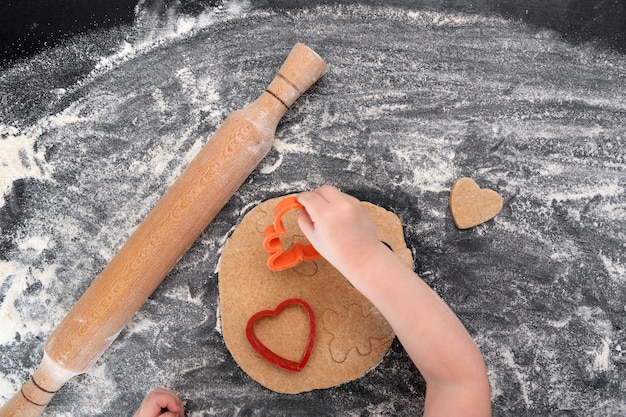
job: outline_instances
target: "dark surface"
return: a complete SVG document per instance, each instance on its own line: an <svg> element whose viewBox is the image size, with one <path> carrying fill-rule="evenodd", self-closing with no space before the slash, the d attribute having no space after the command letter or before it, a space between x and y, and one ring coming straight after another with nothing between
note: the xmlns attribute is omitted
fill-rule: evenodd
<svg viewBox="0 0 626 417"><path fill-rule="evenodd" d="M626 415L625 252L626 230L626 57L601 43L579 43L590 37L550 31L546 20L528 23L498 17L495 3L476 3L458 14L432 5L384 7L369 3L288 8L285 3L229 3L203 12L166 4L145 5L133 24L78 35L0 72L0 177L5 199L0 209L0 397L7 398L19 389L41 359L43 341L145 215L228 114L253 100L266 87L295 41L305 41L329 62L329 71L287 114L278 128L275 147L91 370L67 383L47 408L46 415L131 415L149 388L164 384L185 398L190 415L417 415L422 409L424 383L397 341L381 364L362 378L339 387L292 396L273 393L259 386L235 365L219 334L218 265L220 250L233 228L253 205L268 198L329 183L395 212L402 219L417 271L457 313L483 352L489 371L495 415L616 416ZM466 232L455 229L448 209L449 187L460 176L471 176L482 186L497 190L505 199L503 213L488 223ZM553 9L570 28L586 21L569 18L581 2ZM620 3L605 3L604 11L605 27L619 11ZM530 16L549 9L547 4L527 6ZM523 8L509 3L511 16L519 17Z"/></svg>
<svg viewBox="0 0 626 417"><path fill-rule="evenodd" d="M54 46L75 35L89 33L102 28L109 28L134 22L136 0L85 0L79 1L57 0L22 0L1 2L0 7L0 66L6 66L20 59ZM592 41L619 51L626 51L626 3L620 0L606 1L570 0L532 1L506 0L481 0L472 2L458 1L426 0L418 1L395 0L363 2L370 4L439 10L448 10L482 14L497 14L506 18L517 19L536 26L555 30L569 41L577 43ZM208 9L222 5L220 0L148 0L141 2L139 10L150 10L163 16L173 11L179 15L197 16ZM258 8L268 7L279 10L307 7L316 2L296 0L253 0L252 4ZM355 3L352 1L327 1L322 4Z"/></svg>
<svg viewBox="0 0 626 417"><path fill-rule="evenodd" d="M54 46L75 35L92 31L101 28L108 28L132 22L134 18L134 7L137 3L126 0L97 0L83 1L61 0L9 0L0 3L0 63L4 66L22 57L26 57Z"/></svg>

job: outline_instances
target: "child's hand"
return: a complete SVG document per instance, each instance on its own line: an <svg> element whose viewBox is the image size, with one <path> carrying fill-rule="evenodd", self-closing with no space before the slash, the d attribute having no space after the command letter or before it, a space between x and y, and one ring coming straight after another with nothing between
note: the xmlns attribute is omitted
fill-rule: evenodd
<svg viewBox="0 0 626 417"><path fill-rule="evenodd" d="M354 276L353 272L367 263L371 255L383 245L378 238L375 225L364 206L355 198L348 195L329 185L325 185L311 192L303 192L296 198L306 209L301 210L298 219L299 226L309 241L315 249L348 278Z"/></svg>
<svg viewBox="0 0 626 417"><path fill-rule="evenodd" d="M156 388L156 389L147 394L139 408L134 415L134 417L184 417L184 407L179 397L172 391L162 388Z"/></svg>

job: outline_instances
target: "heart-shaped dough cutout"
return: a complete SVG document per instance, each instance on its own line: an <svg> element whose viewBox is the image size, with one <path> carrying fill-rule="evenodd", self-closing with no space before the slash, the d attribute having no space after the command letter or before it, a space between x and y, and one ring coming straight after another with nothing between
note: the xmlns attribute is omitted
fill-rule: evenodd
<svg viewBox="0 0 626 417"><path fill-rule="evenodd" d="M249 320L246 327L246 335L249 342L255 351L265 359L274 365L290 371L299 372L304 368L310 357L315 339L315 319L313 311L309 304L304 300L296 298L292 298L282 302L273 310L262 310L253 315ZM257 321L266 317L277 317L286 307L295 305L300 306L306 311L309 318L309 334L305 350L299 361L294 361L286 358L274 352L261 342L255 333L254 326Z"/></svg>
<svg viewBox="0 0 626 417"><path fill-rule="evenodd" d="M502 197L496 192L490 189L481 189L475 181L470 178L465 177L457 180L452 186L450 196L450 206L454 222L459 229L467 229L483 223L495 217L501 211L503 204Z"/></svg>

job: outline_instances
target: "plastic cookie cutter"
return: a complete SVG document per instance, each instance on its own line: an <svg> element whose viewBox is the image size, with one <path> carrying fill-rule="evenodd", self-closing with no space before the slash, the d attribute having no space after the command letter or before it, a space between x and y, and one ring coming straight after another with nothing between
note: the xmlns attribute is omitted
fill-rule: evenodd
<svg viewBox="0 0 626 417"><path fill-rule="evenodd" d="M304 300L297 298L292 298L282 302L273 310L266 310L260 311L253 315L249 320L246 327L246 335L249 342L256 352L260 354L263 358L272 364L283 369L295 372L300 372L306 365L311 355L314 343L316 329L315 328L315 320L314 313L310 305ZM300 360L296 361L290 360L272 351L261 342L255 333L254 328L254 324L259 320L265 317L277 317L283 309L292 305L297 305L305 309L309 319L309 334L306 347Z"/></svg>
<svg viewBox="0 0 626 417"><path fill-rule="evenodd" d="M270 254L267 264L269 269L276 271L281 271L295 266L303 261L313 261L322 257L311 244L294 243L288 250L284 250L280 237L285 235L286 231L282 219L287 213L293 210L305 208L301 204L297 202L296 196L289 196L280 201L275 208L275 215L274 222L265 229L263 247Z"/></svg>

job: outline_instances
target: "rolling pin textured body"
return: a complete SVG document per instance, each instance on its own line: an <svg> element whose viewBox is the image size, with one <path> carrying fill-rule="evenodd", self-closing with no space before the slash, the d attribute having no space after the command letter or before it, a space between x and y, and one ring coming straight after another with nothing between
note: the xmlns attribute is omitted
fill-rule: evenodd
<svg viewBox="0 0 626 417"><path fill-rule="evenodd" d="M48 338L44 346L44 358L32 377L12 399L0 409L0 416L39 416L56 391L70 378L87 370L99 357L206 227L255 168L271 147L278 122L291 104L325 72L326 64L317 54L303 44L297 44L265 92L253 104L231 114L135 231Z"/></svg>

